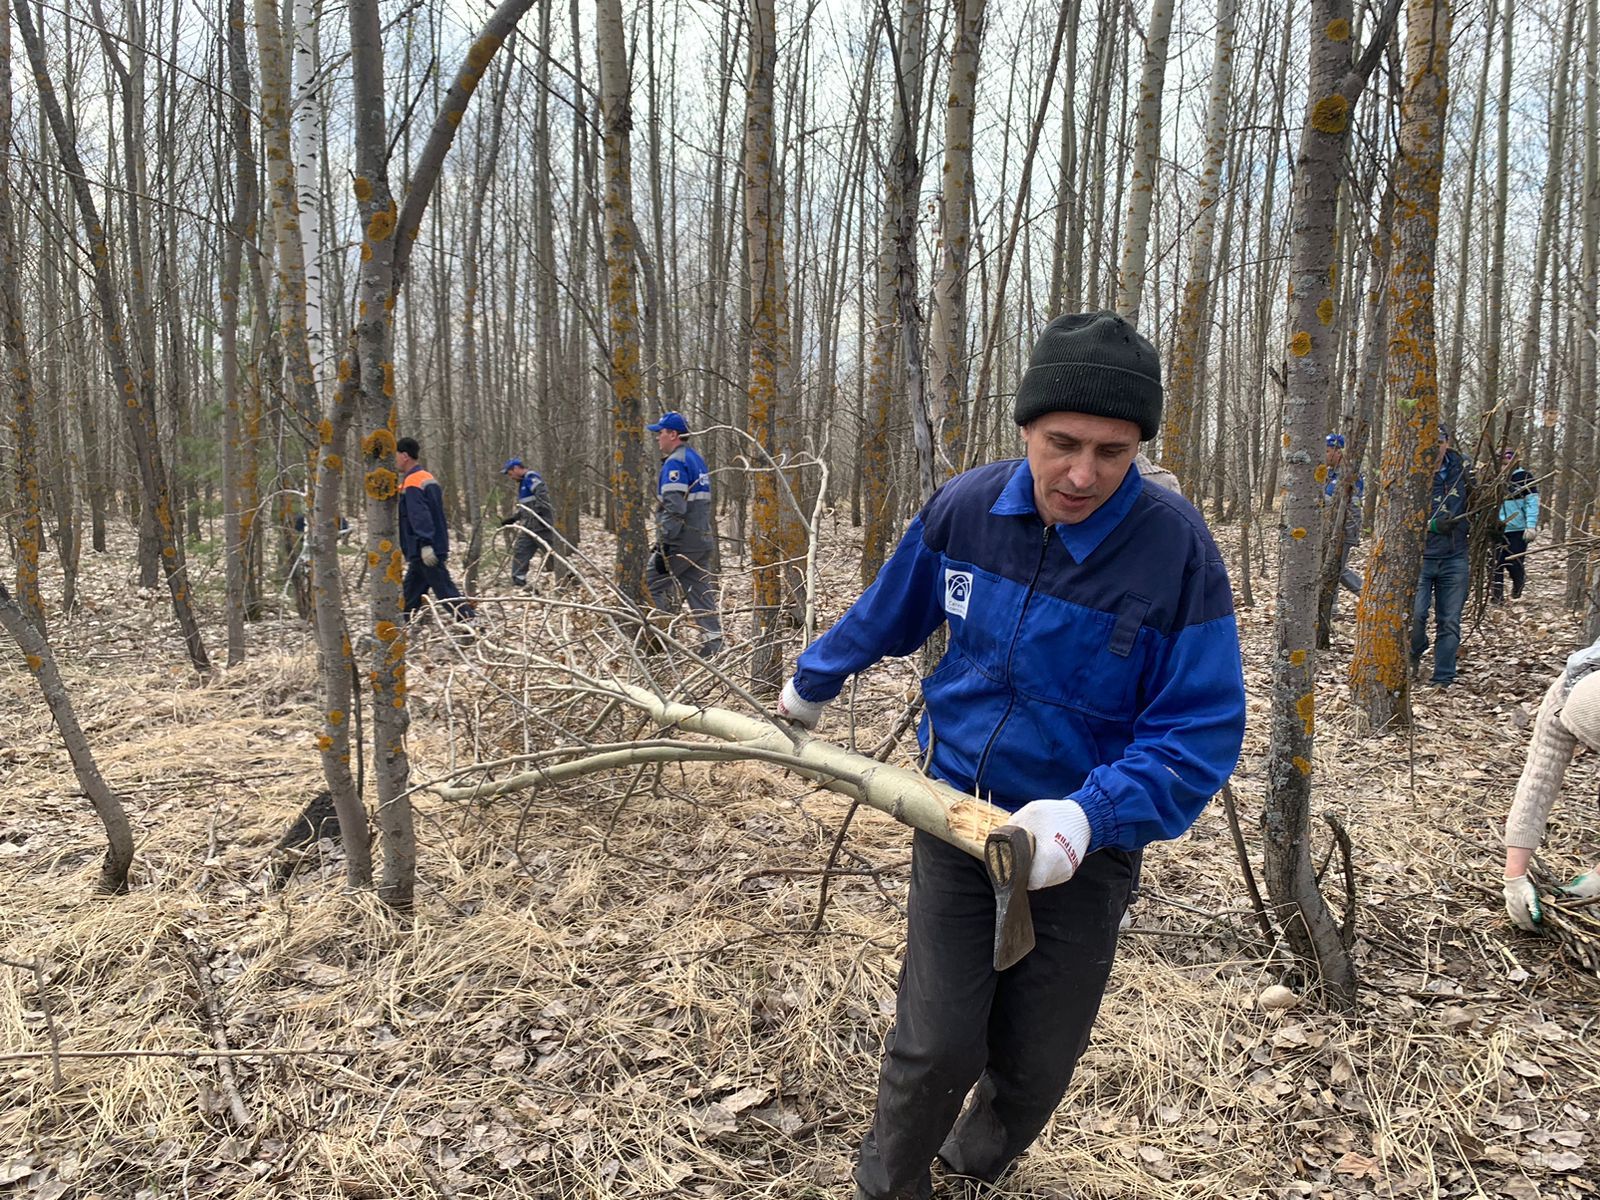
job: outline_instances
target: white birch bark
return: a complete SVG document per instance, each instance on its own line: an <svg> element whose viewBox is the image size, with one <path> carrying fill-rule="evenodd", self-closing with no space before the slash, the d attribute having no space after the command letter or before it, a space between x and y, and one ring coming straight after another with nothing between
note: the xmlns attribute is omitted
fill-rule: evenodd
<svg viewBox="0 0 1600 1200"><path fill-rule="evenodd" d="M316 88L318 29L321 0L294 0L293 94L292 111L294 180L303 253L305 296L305 326L312 377L320 388L323 381L324 348L321 255L321 219L322 209L318 170L325 123L322 100Z"/></svg>

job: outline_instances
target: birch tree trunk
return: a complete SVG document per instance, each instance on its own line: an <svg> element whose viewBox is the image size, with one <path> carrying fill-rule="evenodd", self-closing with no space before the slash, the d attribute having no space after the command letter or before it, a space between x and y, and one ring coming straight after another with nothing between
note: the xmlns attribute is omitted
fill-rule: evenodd
<svg viewBox="0 0 1600 1200"><path fill-rule="evenodd" d="M1192 233L1189 273L1173 337L1165 405L1161 464L1175 474L1191 499L1198 495L1196 474L1199 463L1191 461L1189 449L1195 435L1195 416L1199 398L1199 357L1205 341L1203 324L1210 316L1210 294L1217 209L1228 142L1228 115L1232 85L1237 0L1219 0L1206 132L1206 148L1196 199L1196 215Z"/></svg>
<svg viewBox="0 0 1600 1200"><path fill-rule="evenodd" d="M310 607L318 648L318 665L323 697L322 728L317 738L324 778L340 819L348 882L357 888L371 885L370 849L365 813L351 767L352 651L344 605L337 548L347 443L354 409L342 392L334 396L330 412L318 419L320 405L308 329L306 262L292 141L289 64L276 0L255 0L256 35L262 79L262 120L276 248L278 314L292 405L305 427L317 430L308 452L304 549L310 564Z"/></svg>
<svg viewBox="0 0 1600 1200"><path fill-rule="evenodd" d="M641 396L641 342L636 278L637 240L632 203L630 134L632 121L625 33L620 0L597 0L597 48L601 85L601 123L604 163L605 263L607 270L606 298L609 317L612 447L610 485L616 509L616 583L620 590L642 606L647 603L643 583L647 545L646 484Z"/></svg>
<svg viewBox="0 0 1600 1200"><path fill-rule="evenodd" d="M1412 611L1427 520L1426 508L1438 437L1439 404L1434 309L1435 258L1448 96L1447 56L1452 18L1448 0L1408 0L1404 71L1406 87L1402 108L1389 303L1388 421L1377 528L1368 561L1367 577L1358 609L1355 645L1349 669L1353 702L1371 729L1383 729L1405 718Z"/></svg>
<svg viewBox="0 0 1600 1200"><path fill-rule="evenodd" d="M1125 238L1118 282L1117 312L1137 326L1146 273L1150 217L1159 158L1162 123L1162 107L1169 38L1175 5L1174 0L1152 0L1146 31L1146 43L1137 114L1131 182L1129 186Z"/></svg>
<svg viewBox="0 0 1600 1200"><path fill-rule="evenodd" d="M292 163L298 227L302 248L305 295L304 318L308 362L313 385L319 394L324 379L323 368L324 347L321 254L321 201L318 168L324 137L324 121L321 98L316 89L318 28L321 0L293 0L293 96L291 113L293 154Z"/></svg>

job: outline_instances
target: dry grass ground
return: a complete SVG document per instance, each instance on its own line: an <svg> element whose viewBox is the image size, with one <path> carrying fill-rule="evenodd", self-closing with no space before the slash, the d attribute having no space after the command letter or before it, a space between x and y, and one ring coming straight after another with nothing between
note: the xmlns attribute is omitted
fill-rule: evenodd
<svg viewBox="0 0 1600 1200"><path fill-rule="evenodd" d="M812 933L821 867L846 804L761 764L694 765L461 807L419 792L420 904L405 918L344 889L336 855L269 891L271 844L320 784L315 754L316 678L310 638L293 620L253 626L249 663L199 685L184 665L162 598L137 595L115 556L85 560L87 609L52 634L104 770L129 802L139 843L132 893L117 899L90 894L102 841L25 670L0 668L0 958L42 964L44 995L30 972L0 967L0 1188L43 1200L79 1197L846 1197L853 1146L870 1112L880 1042L892 1016L908 852L907 832L872 813L857 816L820 930ZM1577 634L1539 568L1528 599L1469 628L1461 686L1419 695L1416 737L1357 738L1341 697L1349 626L1325 664L1317 758L1317 804L1339 813L1357 845L1362 1008L1332 1017L1309 1002L1268 1014L1255 1001L1282 973L1258 935L1219 805L1181 842L1154 848L1093 1043L1055 1121L1000 1195L1175 1200L1299 1197L1584 1197L1599 1192L1600 990L1553 942L1517 934L1499 909L1497 828L1520 766L1528 715ZM414 650L412 757L417 780L554 737L535 703L539 685L503 668L529 642L559 638L539 607L493 604L489 636L463 649L434 629ZM1251 841L1262 798L1270 602L1242 612L1253 719L1236 786ZM1599 855L1593 759L1575 765L1545 853L1557 871ZM875 745L915 686L911 662L874 671L855 701L861 745ZM823 560L825 618L831 620L855 593L848 528ZM233 1084L219 1059L196 963L216 996ZM113 1052L65 1059L53 1080L46 1012L68 1053ZM835 710L823 732L843 741L847 721Z"/></svg>

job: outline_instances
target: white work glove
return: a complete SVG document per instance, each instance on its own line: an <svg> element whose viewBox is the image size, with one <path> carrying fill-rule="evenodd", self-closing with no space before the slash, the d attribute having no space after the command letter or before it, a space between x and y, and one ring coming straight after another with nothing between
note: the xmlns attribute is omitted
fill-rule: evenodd
<svg viewBox="0 0 1600 1200"><path fill-rule="evenodd" d="M1530 546L1536 541L1539 534L1539 529L1535 527L1531 527L1525 530L1525 544Z"/></svg>
<svg viewBox="0 0 1600 1200"><path fill-rule="evenodd" d="M796 723L809 730L815 728L822 714L826 702L809 701L800 696L791 677L785 684L776 705L777 716Z"/></svg>
<svg viewBox="0 0 1600 1200"><path fill-rule="evenodd" d="M1027 885L1032 890L1058 885L1071 879L1088 852L1091 836L1088 818L1079 804L1071 799L1041 799L1026 804L1012 815L1009 823L1029 831L1034 837L1034 855Z"/></svg>
<svg viewBox="0 0 1600 1200"><path fill-rule="evenodd" d="M1600 871L1591 870L1576 877L1561 887L1560 891L1566 895L1581 899L1590 899L1600 894Z"/></svg>
<svg viewBox="0 0 1600 1200"><path fill-rule="evenodd" d="M420 551L420 558L425 565L430 568L436 568L439 564L439 559L437 554L431 544L423 544Z"/></svg>
<svg viewBox="0 0 1600 1200"><path fill-rule="evenodd" d="M1507 914L1517 927L1530 932L1538 932L1538 924L1543 916L1537 890L1528 876L1525 874L1505 879L1503 892Z"/></svg>

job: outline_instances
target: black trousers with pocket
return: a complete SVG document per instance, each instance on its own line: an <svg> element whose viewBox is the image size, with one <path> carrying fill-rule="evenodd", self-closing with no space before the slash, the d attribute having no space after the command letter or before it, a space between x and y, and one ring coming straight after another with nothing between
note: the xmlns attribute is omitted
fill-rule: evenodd
<svg viewBox="0 0 1600 1200"><path fill-rule="evenodd" d="M1491 580L1491 598L1497 602L1503 599L1503 581L1505 575L1509 575L1512 583L1512 599L1520 598L1525 587L1526 571L1527 533L1522 530L1502 530L1502 540L1498 552L1494 573Z"/></svg>
<svg viewBox="0 0 1600 1200"><path fill-rule="evenodd" d="M1112 849L1091 853L1069 883L1029 893L1037 943L1034 950L1003 974L993 971L994 893L982 862L920 831L914 841L906 952L899 983L895 1023L886 1040L873 1125L863 1140L855 1174L859 1192L874 1200L921 1200L931 1194L930 1170L935 1154L956 1173L993 1182L1032 1144L1059 1103L1087 1043L1113 963L1119 925L1137 878L1138 855ZM972 1101L962 1113L962 1104L975 1083Z"/></svg>

